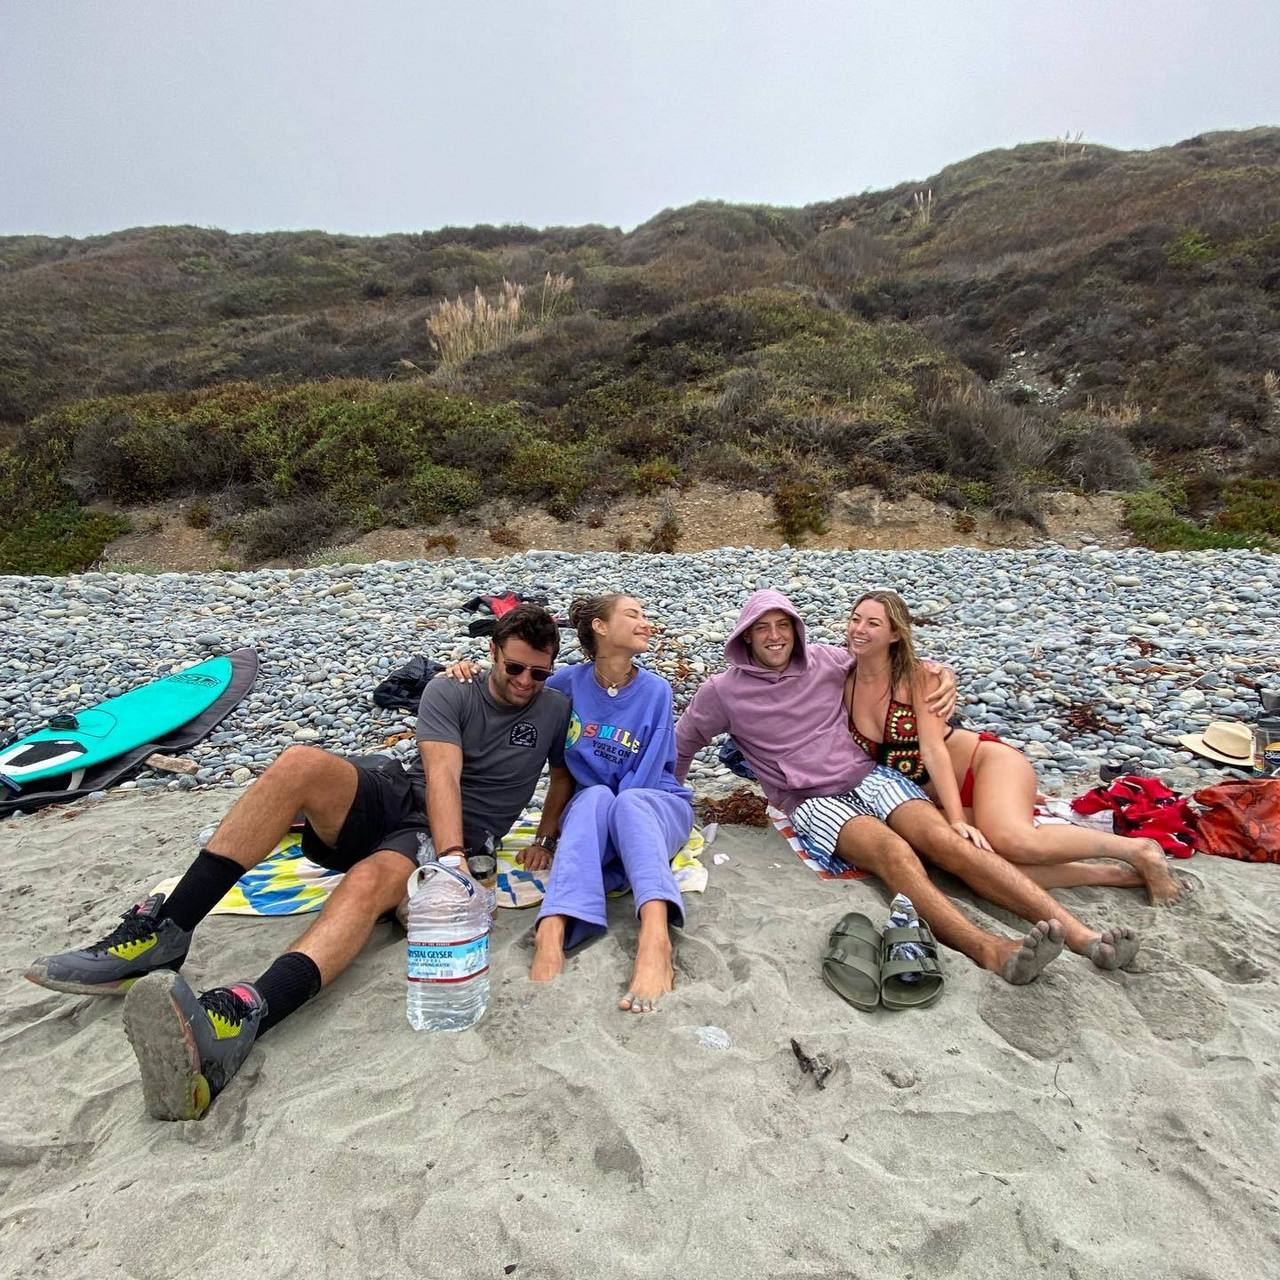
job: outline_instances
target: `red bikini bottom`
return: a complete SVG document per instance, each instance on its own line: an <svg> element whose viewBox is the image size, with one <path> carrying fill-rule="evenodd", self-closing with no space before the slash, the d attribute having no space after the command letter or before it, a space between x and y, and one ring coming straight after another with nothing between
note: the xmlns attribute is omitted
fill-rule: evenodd
<svg viewBox="0 0 1280 1280"><path fill-rule="evenodd" d="M974 748L969 764L960 789L960 801L963 808L971 809L973 805L975 781L974 770L974 760L981 745L986 742L1002 742L998 736L986 731L978 731L978 741Z"/></svg>

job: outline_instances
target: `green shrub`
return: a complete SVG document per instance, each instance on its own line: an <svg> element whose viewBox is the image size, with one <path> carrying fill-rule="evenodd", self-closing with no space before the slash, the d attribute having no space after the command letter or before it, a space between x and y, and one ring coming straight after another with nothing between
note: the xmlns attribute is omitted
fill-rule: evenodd
<svg viewBox="0 0 1280 1280"><path fill-rule="evenodd" d="M637 495L648 496L662 489L676 485L680 478L679 468L669 460L664 458L657 458L637 465L632 469L630 486Z"/></svg>
<svg viewBox="0 0 1280 1280"><path fill-rule="evenodd" d="M783 479L773 490L771 500L775 516L773 524L789 544L799 545L808 532L821 533L826 531L832 496L830 477L813 471L797 471Z"/></svg>
<svg viewBox="0 0 1280 1280"><path fill-rule="evenodd" d="M547 510L559 519L571 519L578 502L589 489L599 488L602 482L610 479L610 457L598 442L589 439L574 443L540 441L521 446L513 454L504 475L505 486L514 493L546 501ZM606 487L616 490L620 485L615 477Z"/></svg>
<svg viewBox="0 0 1280 1280"><path fill-rule="evenodd" d="M433 522L447 515L463 513L479 503L482 495L481 482L474 473L457 468L422 462L413 472L409 485L414 511L419 519L429 522Z"/></svg>
<svg viewBox="0 0 1280 1280"><path fill-rule="evenodd" d="M1269 538L1280 538L1280 479L1244 479L1234 481L1226 487L1226 507L1215 520L1216 527L1226 531L1250 536L1263 535Z"/></svg>
<svg viewBox="0 0 1280 1280"><path fill-rule="evenodd" d="M1177 484L1145 489L1124 497L1125 525L1141 543L1155 550L1239 549L1264 544L1267 540L1259 535L1252 536L1202 527L1184 518L1175 509L1181 504L1182 496Z"/></svg>
<svg viewBox="0 0 1280 1280"><path fill-rule="evenodd" d="M330 541L342 525L341 517L331 504L315 498L308 497L251 512L237 520L233 527L245 558L250 563L281 559L293 559L303 556Z"/></svg>
<svg viewBox="0 0 1280 1280"><path fill-rule="evenodd" d="M205 529L211 526L213 515L211 506L207 499L197 498L186 506L184 514L185 524L194 529Z"/></svg>
<svg viewBox="0 0 1280 1280"><path fill-rule="evenodd" d="M116 515L87 511L72 503L22 519L0 535L0 573L23 575L45 574L56 575L84 570L100 558L107 543L129 531L129 521Z"/></svg>
<svg viewBox="0 0 1280 1280"><path fill-rule="evenodd" d="M992 485L983 481L968 481L957 486L959 493L967 505L982 508L991 506L993 499Z"/></svg>
<svg viewBox="0 0 1280 1280"><path fill-rule="evenodd" d="M1171 265L1181 268L1192 268L1209 263L1219 256L1219 251L1204 232L1194 227L1189 227L1168 243L1165 248L1166 258Z"/></svg>

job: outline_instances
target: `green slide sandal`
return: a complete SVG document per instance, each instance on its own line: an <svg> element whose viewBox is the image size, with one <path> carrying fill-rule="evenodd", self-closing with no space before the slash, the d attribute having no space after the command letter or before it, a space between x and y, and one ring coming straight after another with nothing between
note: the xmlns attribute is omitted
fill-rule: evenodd
<svg viewBox="0 0 1280 1280"><path fill-rule="evenodd" d="M880 1001L882 960L881 933L866 916L860 913L848 913L840 920L829 935L829 945L822 958L823 981L847 1002L861 1010L874 1010Z"/></svg>
<svg viewBox="0 0 1280 1280"><path fill-rule="evenodd" d="M922 921L918 927L887 928L882 935L882 960L879 971L881 1000L886 1008L897 1010L926 1007L938 999L943 992L944 976L939 958L937 941L927 923ZM921 958L896 960L891 958L891 948L901 943L914 943L924 948L927 953ZM916 974L916 980L909 982L903 979Z"/></svg>

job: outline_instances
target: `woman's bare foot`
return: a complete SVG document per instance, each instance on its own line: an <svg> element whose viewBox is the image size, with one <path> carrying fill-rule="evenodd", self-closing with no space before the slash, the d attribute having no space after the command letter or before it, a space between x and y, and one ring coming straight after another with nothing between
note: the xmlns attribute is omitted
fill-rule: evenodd
<svg viewBox="0 0 1280 1280"><path fill-rule="evenodd" d="M1143 839L1133 842L1141 847L1135 850L1131 864L1145 882L1151 906L1172 906L1190 891L1191 885L1173 872L1161 847L1155 840Z"/></svg>
<svg viewBox="0 0 1280 1280"><path fill-rule="evenodd" d="M674 970L672 964L672 948L664 917L660 930L642 927L638 944L635 965L629 988L617 1005L620 1010L641 1014L657 1010L659 997L672 990L674 983Z"/></svg>
<svg viewBox="0 0 1280 1280"><path fill-rule="evenodd" d="M565 934L564 919L559 916L548 916L538 923L535 935L535 951L529 975L531 981L548 982L556 978L563 969L564 959L563 943Z"/></svg>
<svg viewBox="0 0 1280 1280"><path fill-rule="evenodd" d="M1019 941L1009 941L1010 953L998 971L1007 982L1014 985L1024 985L1036 979L1047 965L1059 955L1064 945L1064 930L1060 922L1056 920L1040 921Z"/></svg>
<svg viewBox="0 0 1280 1280"><path fill-rule="evenodd" d="M1134 931L1126 926L1102 931L1099 937L1088 943L1081 949L1081 953L1091 960L1099 969L1114 970L1128 967L1135 958L1141 944Z"/></svg>

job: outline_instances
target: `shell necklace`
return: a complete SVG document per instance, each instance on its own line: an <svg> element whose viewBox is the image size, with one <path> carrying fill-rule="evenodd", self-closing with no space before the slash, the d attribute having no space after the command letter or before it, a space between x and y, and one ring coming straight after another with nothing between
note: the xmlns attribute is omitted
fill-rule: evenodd
<svg viewBox="0 0 1280 1280"><path fill-rule="evenodd" d="M631 665L625 678L618 682L610 682L603 679L600 674L598 667L593 667L593 674L597 682L606 692L610 698L617 698L620 689L629 685L637 670L635 666Z"/></svg>

